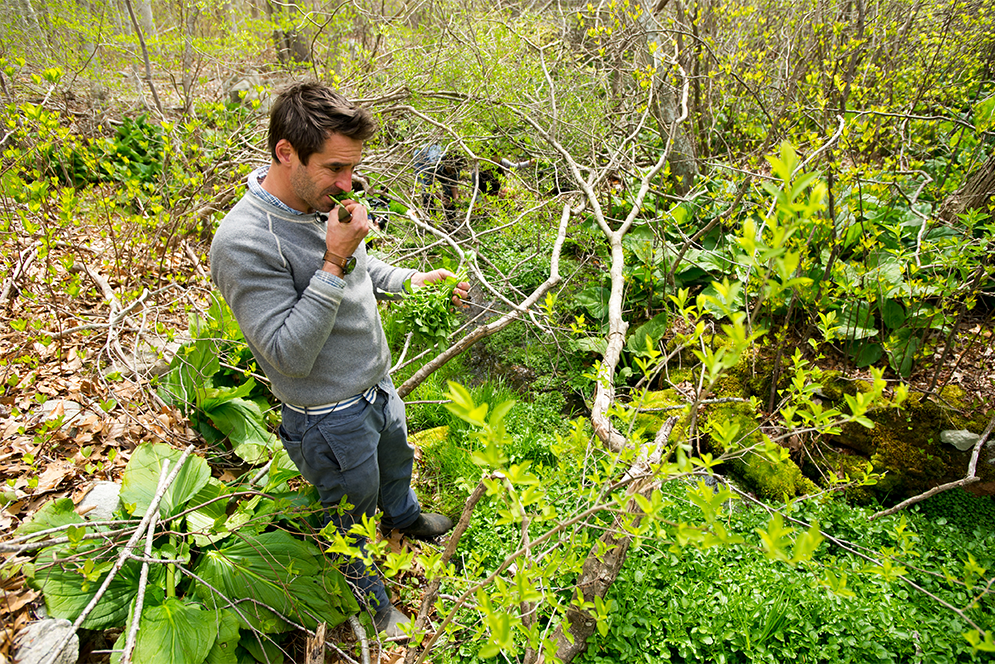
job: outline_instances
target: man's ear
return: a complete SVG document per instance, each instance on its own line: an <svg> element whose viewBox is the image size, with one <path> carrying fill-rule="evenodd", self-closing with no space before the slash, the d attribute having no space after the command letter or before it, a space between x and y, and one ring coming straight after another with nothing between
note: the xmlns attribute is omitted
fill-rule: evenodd
<svg viewBox="0 0 995 664"><path fill-rule="evenodd" d="M275 147L275 153L280 163L288 166L292 158L296 153L294 148L287 139L280 139Z"/></svg>

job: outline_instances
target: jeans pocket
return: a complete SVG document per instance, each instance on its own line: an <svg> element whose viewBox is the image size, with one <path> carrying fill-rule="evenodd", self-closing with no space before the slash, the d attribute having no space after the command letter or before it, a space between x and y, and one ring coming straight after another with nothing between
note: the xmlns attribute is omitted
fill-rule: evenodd
<svg viewBox="0 0 995 664"><path fill-rule="evenodd" d="M357 467L370 460L376 453L379 436L374 409L364 401L354 407L338 412L330 413L319 421L304 437L305 446L304 452L315 456L331 454L339 471L347 471ZM319 446L325 448L321 450L315 448ZM312 438L311 433L319 434Z"/></svg>

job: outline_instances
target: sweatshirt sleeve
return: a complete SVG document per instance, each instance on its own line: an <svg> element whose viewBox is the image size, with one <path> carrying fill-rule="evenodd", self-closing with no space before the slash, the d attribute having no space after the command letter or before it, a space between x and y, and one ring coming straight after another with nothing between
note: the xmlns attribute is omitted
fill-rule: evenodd
<svg viewBox="0 0 995 664"><path fill-rule="evenodd" d="M367 256L367 268L373 284L376 290L388 293L400 293L406 281L412 277L417 271L412 269L394 267L372 256Z"/></svg>
<svg viewBox="0 0 995 664"><path fill-rule="evenodd" d="M211 266L212 278L231 308L250 347L278 372L289 377L305 377L309 375L335 324L339 306L343 299L345 283L339 278L340 285L315 274L302 294L298 297L291 268L283 257L277 237L258 228L229 226L223 224L218 230L211 247Z"/></svg>

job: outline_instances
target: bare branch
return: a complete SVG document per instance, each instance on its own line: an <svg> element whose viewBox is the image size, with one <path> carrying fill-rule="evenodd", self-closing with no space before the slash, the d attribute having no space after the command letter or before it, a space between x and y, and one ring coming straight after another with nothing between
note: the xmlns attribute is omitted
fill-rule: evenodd
<svg viewBox="0 0 995 664"><path fill-rule="evenodd" d="M977 465L981 449L984 445L995 427L995 416L993 416L983 433L975 445L969 462L967 475L961 479L934 487L923 493L908 499L888 509L880 511L868 518L872 520L891 515L912 505L923 501L939 493L952 489L969 485L981 480L977 475Z"/></svg>

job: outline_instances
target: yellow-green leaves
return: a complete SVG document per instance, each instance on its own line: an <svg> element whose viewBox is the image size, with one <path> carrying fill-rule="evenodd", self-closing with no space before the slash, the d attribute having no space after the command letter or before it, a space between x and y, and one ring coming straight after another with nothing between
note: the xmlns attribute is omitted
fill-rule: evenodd
<svg viewBox="0 0 995 664"><path fill-rule="evenodd" d="M501 468L507 464L508 458L503 449L509 439L504 427L504 418L515 404L513 400L506 401L494 407L488 419L487 414L490 406L486 403L476 405L468 389L454 382L448 381L449 391L446 395L452 401L445 407L456 416L479 429L475 434L484 449L474 451L472 457L475 463L486 467Z"/></svg>
<svg viewBox="0 0 995 664"><path fill-rule="evenodd" d="M758 528L757 532L760 536L763 548L768 558L794 564L812 561L815 552L824 540L817 523L812 523L807 530L800 533L792 540L791 534L796 530L792 527L785 527L782 515L776 511L771 517L766 530ZM789 548L793 543L793 548L789 554Z"/></svg>

